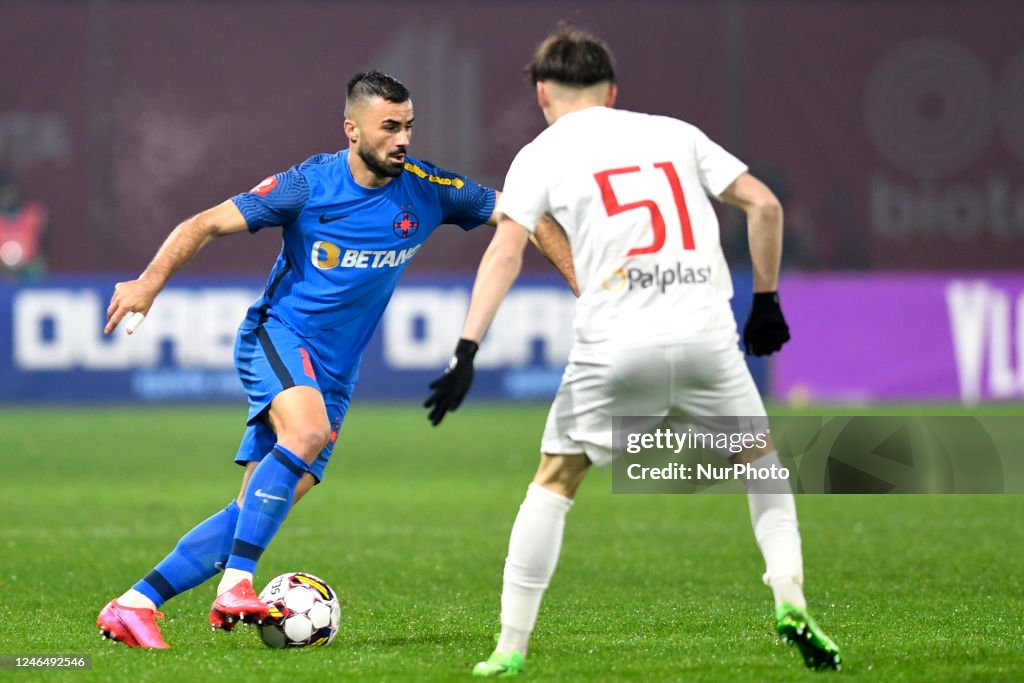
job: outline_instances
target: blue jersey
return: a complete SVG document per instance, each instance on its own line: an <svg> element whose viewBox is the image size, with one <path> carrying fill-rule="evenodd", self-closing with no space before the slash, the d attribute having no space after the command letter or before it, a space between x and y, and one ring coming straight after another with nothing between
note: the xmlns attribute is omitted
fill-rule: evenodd
<svg viewBox="0 0 1024 683"><path fill-rule="evenodd" d="M495 190L408 156L404 172L380 188L366 188L357 184L350 173L347 151L317 155L285 172L269 177L252 190L232 198L252 232L270 226L283 226L283 246L261 298L251 306L243 326L255 327L268 317L274 317L310 343L336 382L347 384L356 381L360 357L385 310L402 272L430 234L441 224L452 223L468 230L490 219L494 206Z"/></svg>

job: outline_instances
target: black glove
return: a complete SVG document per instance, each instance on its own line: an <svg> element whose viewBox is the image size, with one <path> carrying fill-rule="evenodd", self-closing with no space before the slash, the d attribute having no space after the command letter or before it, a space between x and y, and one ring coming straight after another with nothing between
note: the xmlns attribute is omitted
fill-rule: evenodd
<svg viewBox="0 0 1024 683"><path fill-rule="evenodd" d="M437 426L448 411L456 411L472 384L474 371L473 360L478 349L478 343L465 339L459 339L455 352L443 374L428 385L433 392L422 405L426 408L431 408L428 417L433 426Z"/></svg>
<svg viewBox="0 0 1024 683"><path fill-rule="evenodd" d="M743 338L747 354L758 356L768 355L779 350L790 338L789 329L782 312L777 292L754 293L752 307L743 332Z"/></svg>

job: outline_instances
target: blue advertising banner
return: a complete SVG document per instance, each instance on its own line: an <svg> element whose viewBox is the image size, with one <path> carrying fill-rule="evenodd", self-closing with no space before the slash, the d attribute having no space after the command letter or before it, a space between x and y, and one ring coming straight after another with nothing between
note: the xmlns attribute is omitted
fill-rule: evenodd
<svg viewBox="0 0 1024 683"><path fill-rule="evenodd" d="M114 277L58 278L44 284L0 285L0 403L170 402L243 401L245 397L233 366L234 335L247 307L259 296L264 281L254 278L180 279L161 294L143 325L130 337L121 330L105 336L102 329ZM427 384L444 368L454 347L469 302L471 277L408 277L397 290L378 329L365 352L356 396L360 399L415 400L427 396ZM478 355L474 399L549 400L558 386L573 338L574 297L559 280L525 278L511 291ZM750 278L741 276L736 282L739 320L744 320L749 302ZM754 364L755 377L761 386L762 365Z"/></svg>

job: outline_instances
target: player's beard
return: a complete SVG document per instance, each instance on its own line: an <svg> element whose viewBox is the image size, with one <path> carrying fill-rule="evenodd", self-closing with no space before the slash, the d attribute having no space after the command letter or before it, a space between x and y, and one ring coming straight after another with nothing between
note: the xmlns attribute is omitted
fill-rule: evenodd
<svg viewBox="0 0 1024 683"><path fill-rule="evenodd" d="M373 156L371 152L360 149L357 152L370 171L379 178L391 178L400 176L404 170L404 160L397 165L389 160L387 156L382 159Z"/></svg>

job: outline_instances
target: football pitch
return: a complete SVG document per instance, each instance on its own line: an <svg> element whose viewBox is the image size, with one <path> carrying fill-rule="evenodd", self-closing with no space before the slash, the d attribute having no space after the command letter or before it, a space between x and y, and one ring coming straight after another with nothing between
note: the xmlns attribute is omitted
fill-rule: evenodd
<svg viewBox="0 0 1024 683"><path fill-rule="evenodd" d="M289 651L267 650L253 629L211 633L206 619L216 582L210 582L164 605L163 633L172 651L142 651L100 640L94 621L100 608L150 570L187 529L225 505L236 494L242 470L230 462L241 434L242 408L10 409L0 412L0 502L0 654L91 654L93 671L2 672L0 677L21 680L323 680L469 681L471 666L492 651L498 620L501 573L510 527L534 468L546 406L465 406L435 430L417 408L362 404L354 402L325 480L294 510L260 564L256 588L283 571L307 571L326 579L342 595L342 629L330 647ZM745 497L738 495L612 495L610 472L592 471L569 515L561 561L543 605L528 660L527 680L596 680L777 681L843 679L890 681L1021 680L1024 676L1024 591L1024 496L798 496L804 546L806 587L812 613L844 650L843 673L808 673L795 650L777 644L771 617L770 591L759 582L763 565L751 532ZM902 407L889 414L961 414L960 408ZM1021 406L1003 406L994 412L1020 416Z"/></svg>

